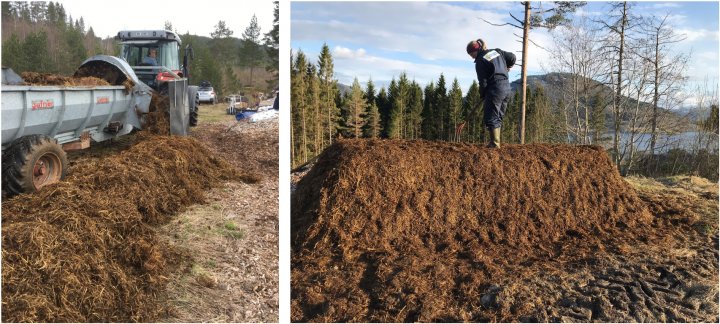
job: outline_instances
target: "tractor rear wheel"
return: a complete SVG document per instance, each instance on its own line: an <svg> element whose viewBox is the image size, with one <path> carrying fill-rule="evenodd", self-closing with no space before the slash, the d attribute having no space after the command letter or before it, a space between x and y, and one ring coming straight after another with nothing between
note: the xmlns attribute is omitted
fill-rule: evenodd
<svg viewBox="0 0 720 324"><path fill-rule="evenodd" d="M199 95L196 94L195 96L193 108L191 110L190 108L189 125L192 127L197 126L198 120L198 112L200 103L199 99Z"/></svg>
<svg viewBox="0 0 720 324"><path fill-rule="evenodd" d="M62 148L55 140L43 135L29 135L16 140L2 154L2 170L3 174L2 185L3 189L9 196L24 193L36 192L45 186L61 181L65 176L68 163L66 155Z"/></svg>

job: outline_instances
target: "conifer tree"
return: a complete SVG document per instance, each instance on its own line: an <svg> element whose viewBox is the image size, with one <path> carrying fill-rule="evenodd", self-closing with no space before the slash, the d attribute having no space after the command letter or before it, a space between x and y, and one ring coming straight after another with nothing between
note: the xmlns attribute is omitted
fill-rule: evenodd
<svg viewBox="0 0 720 324"><path fill-rule="evenodd" d="M467 138L472 142L484 142L485 138L485 128L483 124L483 105L482 98L479 92L479 85L474 79L468 91L465 102L467 111L465 115L467 119L465 128L468 133Z"/></svg>
<svg viewBox="0 0 720 324"><path fill-rule="evenodd" d="M447 135L446 125L450 124L449 123L449 116L448 112L449 108L449 103L446 86L445 78L443 74L441 74L437 83L435 90L435 106L436 104L435 112L436 112L434 128L436 129L437 139L447 140L446 133Z"/></svg>
<svg viewBox="0 0 720 324"><path fill-rule="evenodd" d="M381 134L382 129L381 128L380 114L379 113L377 104L374 102L367 106L366 117L366 123L364 129L364 136L368 138L378 138Z"/></svg>
<svg viewBox="0 0 720 324"><path fill-rule="evenodd" d="M362 136L362 130L365 125L365 112L367 104L363 95L363 91L356 77L355 78L344 106L346 111L346 116L345 125L356 139Z"/></svg>
<svg viewBox="0 0 720 324"><path fill-rule="evenodd" d="M607 128L605 124L605 113L607 104L600 91L596 91L591 100L591 110L590 121L589 121L592 134L591 139L591 144L597 144L601 143L603 134Z"/></svg>
<svg viewBox="0 0 720 324"><path fill-rule="evenodd" d="M365 97L368 105L374 104L376 100L376 96L374 84L372 80L373 79L369 79L366 86Z"/></svg>
<svg viewBox="0 0 720 324"><path fill-rule="evenodd" d="M56 69L52 65L48 51L48 43L47 34L43 31L29 34L23 43L22 48L23 55L25 56L25 64L24 69L32 69L38 71L53 71Z"/></svg>
<svg viewBox="0 0 720 324"><path fill-rule="evenodd" d="M456 133L457 128L464 120L462 113L463 100L462 91L459 84L457 78L455 78L448 96L448 124L445 126L448 132L446 136L449 141L457 142L460 140Z"/></svg>
<svg viewBox="0 0 720 324"><path fill-rule="evenodd" d="M405 138L414 139L420 138L421 134L422 122L423 100L423 90L417 82L413 81L410 85L409 94L408 115L409 113L408 124L408 136Z"/></svg>
<svg viewBox="0 0 720 324"><path fill-rule="evenodd" d="M266 70L276 75L279 68L279 0L274 0L274 14L273 27L264 37L264 43L266 50L266 54L268 58L266 66ZM272 80L268 80L270 88L275 88L278 84L277 78L273 78Z"/></svg>
<svg viewBox="0 0 720 324"><path fill-rule="evenodd" d="M307 162L309 155L307 151L307 113L306 115L307 106L306 102L307 96L307 88L306 73L307 61L303 52L299 51L296 56L291 73L291 103L292 123L291 127L292 137L292 157L293 167Z"/></svg>
<svg viewBox="0 0 720 324"><path fill-rule="evenodd" d="M307 105L306 106L307 116L312 119L307 122L309 141L312 139L312 144L308 151L314 156L322 152L323 128L323 120L320 107L320 82L317 73L317 67L308 61L306 69L306 81L308 92L306 100Z"/></svg>
<svg viewBox="0 0 720 324"><path fill-rule="evenodd" d="M421 112L422 119L421 130L422 138L428 140L433 140L437 139L436 116L437 116L436 109L436 94L435 87L433 81L425 87L424 92L424 97L425 99L423 103L422 114Z"/></svg>
<svg viewBox="0 0 720 324"><path fill-rule="evenodd" d="M512 100L508 104L503 120L503 123L501 129L501 136L502 142L507 143L519 143L519 135L517 131L519 122L519 116L521 108L522 99L520 91L516 91L513 96ZM528 87L527 96L530 96L531 91Z"/></svg>
<svg viewBox="0 0 720 324"><path fill-rule="evenodd" d="M387 92L385 88L381 88L376 98L376 102L378 107L379 115L380 113L381 136L386 138L389 137L388 132L388 122L390 118L390 111L391 107L389 98Z"/></svg>
<svg viewBox="0 0 720 324"><path fill-rule="evenodd" d="M318 75L320 83L320 103L321 113L323 117L323 140L321 149L332 144L335 135L337 131L340 111L335 100L337 95L339 94L334 76L334 65L332 56L329 49L329 46L325 43L318 58Z"/></svg>
<svg viewBox="0 0 720 324"><path fill-rule="evenodd" d="M260 45L260 38L261 30L258 24L256 15L253 15L248 27L245 30L242 35L242 49L238 52L239 56L239 62L243 65L250 68L250 75L248 84L252 87L254 80L254 70L262 60L262 49Z"/></svg>
<svg viewBox="0 0 720 324"><path fill-rule="evenodd" d="M23 46L20 41L17 35L13 33L9 39L2 43L2 49L3 53L2 58L2 66L9 67L18 72L25 71L27 64L25 60L25 56L23 54Z"/></svg>

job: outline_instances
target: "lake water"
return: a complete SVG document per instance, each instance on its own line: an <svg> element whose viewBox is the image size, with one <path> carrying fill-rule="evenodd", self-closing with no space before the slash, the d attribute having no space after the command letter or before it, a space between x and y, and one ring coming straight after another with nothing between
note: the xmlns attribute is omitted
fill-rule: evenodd
<svg viewBox="0 0 720 324"><path fill-rule="evenodd" d="M678 148L690 151L698 148L698 132L688 132L673 134L659 134L656 141L656 153L665 153L672 149ZM651 134L647 133L635 134L634 142L636 150L641 151L645 151L649 150L650 144ZM718 136L715 134L704 134L703 143L702 147L711 147L716 153L718 150ZM626 146L630 139L630 133L621 133L620 139L621 143L621 149ZM613 133L609 133L605 135L605 148L612 148Z"/></svg>

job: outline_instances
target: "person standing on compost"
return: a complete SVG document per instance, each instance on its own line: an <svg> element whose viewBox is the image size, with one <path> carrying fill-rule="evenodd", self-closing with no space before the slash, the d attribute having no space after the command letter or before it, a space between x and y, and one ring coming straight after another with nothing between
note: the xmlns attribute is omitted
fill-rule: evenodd
<svg viewBox="0 0 720 324"><path fill-rule="evenodd" d="M475 67L479 82L479 90L481 95L484 99L484 112L483 121L491 136L488 147L495 148L500 148L500 136L503 117L506 111L511 90L509 80L508 73L510 69L515 63L516 57L513 53L504 51L496 48L488 50L485 43L482 39L478 39L469 42L466 49L468 54L475 60Z"/></svg>

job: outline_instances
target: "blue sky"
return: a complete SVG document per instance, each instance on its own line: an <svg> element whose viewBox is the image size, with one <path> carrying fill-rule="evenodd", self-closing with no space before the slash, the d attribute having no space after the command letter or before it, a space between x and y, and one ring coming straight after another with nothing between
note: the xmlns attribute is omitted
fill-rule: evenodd
<svg viewBox="0 0 720 324"><path fill-rule="evenodd" d="M495 27L483 22L480 17L495 23L513 22L508 12L521 19L524 7L519 2L291 2L291 47L294 53L301 49L311 60L316 60L323 43L327 43L333 53L336 78L342 83L350 85L355 76L364 85L370 77L377 86L385 86L403 71L423 86L437 79L442 71L448 81L457 78L465 92L476 77L472 60L465 52L464 47L470 39L483 38L491 49L495 47L514 52L520 58L521 44L513 33L520 35L522 31L509 26ZM692 61L687 72L693 86L706 80L717 84L720 58L718 31L719 9L718 2L634 2L633 12L637 14L663 16L668 15L675 32L685 34L688 38L676 46L677 50L692 53ZM551 53L530 44L528 64L529 75L546 73ZM606 15L609 10L608 2L589 2L576 15L594 18ZM541 29L531 31L531 38L542 47L551 48L552 33ZM513 68L510 76L512 80L519 78L520 68Z"/></svg>

